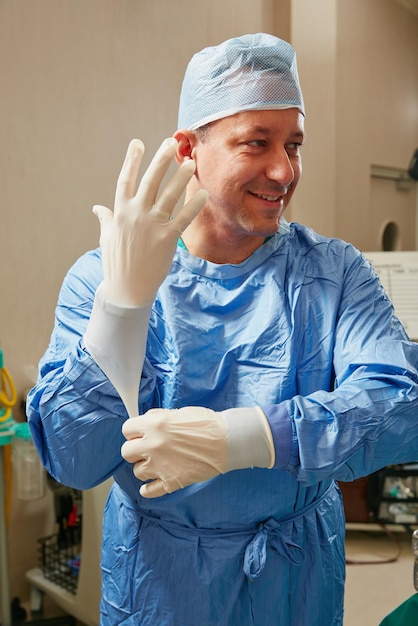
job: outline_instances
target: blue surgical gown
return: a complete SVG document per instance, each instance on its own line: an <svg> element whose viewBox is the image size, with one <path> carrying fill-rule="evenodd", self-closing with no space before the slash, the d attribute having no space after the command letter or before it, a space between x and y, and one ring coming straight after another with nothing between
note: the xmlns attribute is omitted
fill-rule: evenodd
<svg viewBox="0 0 418 626"><path fill-rule="evenodd" d="M238 265L217 265L198 258L178 247L169 275L160 289L152 309L139 400L139 414L152 407L206 406L215 410L259 405L264 409L272 430L276 455L274 469L237 470L156 499L142 499L132 467L121 458L121 427L127 416L121 400L85 348L82 338L89 318L96 288L102 279L100 249L87 253L70 269L61 289L50 345L40 363L39 381L28 397L28 414L33 436L46 469L58 480L79 489L91 488L113 474L114 483L105 508L103 533L101 625L106 626L330 626L342 625L345 569L344 548L344 513L336 480L351 481L388 464L418 460L418 345L410 342L370 264L356 249L341 240L325 238L300 225L283 223L277 234Z"/></svg>

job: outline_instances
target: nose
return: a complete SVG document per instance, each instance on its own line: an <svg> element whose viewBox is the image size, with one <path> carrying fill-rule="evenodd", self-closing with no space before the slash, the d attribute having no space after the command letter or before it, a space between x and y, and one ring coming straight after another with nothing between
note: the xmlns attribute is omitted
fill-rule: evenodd
<svg viewBox="0 0 418 626"><path fill-rule="evenodd" d="M292 184L295 178L295 170L290 158L285 148L277 149L269 154L267 161L265 173L268 179L272 180L286 188Z"/></svg>

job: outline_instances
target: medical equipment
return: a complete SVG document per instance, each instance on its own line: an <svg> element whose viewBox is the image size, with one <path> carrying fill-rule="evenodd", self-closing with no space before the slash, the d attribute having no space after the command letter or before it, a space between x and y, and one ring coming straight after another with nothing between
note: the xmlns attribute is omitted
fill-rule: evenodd
<svg viewBox="0 0 418 626"><path fill-rule="evenodd" d="M0 348L0 423L7 422L11 414L11 409L15 404L17 399L15 387L11 376L8 370L4 365L3 351Z"/></svg>
<svg viewBox="0 0 418 626"><path fill-rule="evenodd" d="M15 492L18 499L27 501L41 498L45 492L45 472L43 468L32 439L28 423L24 422L15 424L12 442L12 458L16 479Z"/></svg>
<svg viewBox="0 0 418 626"><path fill-rule="evenodd" d="M9 495L8 490L11 458L16 471L16 494L18 498L26 500L43 496L44 473L39 457L33 444L27 422L17 423L13 419L11 410L17 401L17 394L13 379L9 371L4 365L3 351L0 348L0 594L1 626L12 626L14 614L17 609L26 612L21 608L17 597L11 603L10 594L7 529L9 515ZM24 623L37 625L42 624L42 620ZM65 625L64 620L57 623ZM10 456L10 445L13 449Z"/></svg>
<svg viewBox="0 0 418 626"><path fill-rule="evenodd" d="M11 615L9 585L8 570L7 516L7 506L5 466L5 447L11 443L14 430L14 424L11 414L11 409L16 401L16 390L11 376L9 372L4 366L3 353L0 348L0 507L1 511L0 518L0 580L1 590L0 594L2 618L2 626L11 626Z"/></svg>

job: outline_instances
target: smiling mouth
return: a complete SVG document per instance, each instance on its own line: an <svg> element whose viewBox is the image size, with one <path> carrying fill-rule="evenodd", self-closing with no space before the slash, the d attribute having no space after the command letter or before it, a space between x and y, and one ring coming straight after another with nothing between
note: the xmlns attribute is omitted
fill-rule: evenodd
<svg viewBox="0 0 418 626"><path fill-rule="evenodd" d="M274 203L277 202L283 198L282 194L278 196L277 195L273 196L274 195L260 194L250 192L252 195L263 200Z"/></svg>

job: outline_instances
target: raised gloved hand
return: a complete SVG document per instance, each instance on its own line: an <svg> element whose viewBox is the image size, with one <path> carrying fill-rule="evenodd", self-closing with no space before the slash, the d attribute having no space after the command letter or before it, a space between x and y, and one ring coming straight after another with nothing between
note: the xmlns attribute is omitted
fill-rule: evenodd
<svg viewBox="0 0 418 626"><path fill-rule="evenodd" d="M102 206L96 206L92 209L99 219L101 228L100 244L102 249L102 260L104 277L103 294L105 298L118 305L131 306L140 306L152 303L159 287L165 278L170 268L179 237L205 204L208 195L205 190L198 191L186 205L175 212L175 208L185 188L195 171L194 161L186 159L157 196L164 176L173 160L178 143L173 137L163 142L141 180L136 191L136 183L144 149L143 143L137 139L131 141L117 182L114 211Z"/></svg>
<svg viewBox="0 0 418 626"><path fill-rule="evenodd" d="M275 453L270 427L264 414L260 408L236 408L218 412L202 407L185 407L178 409L151 409L145 414L126 421L123 426L123 433L127 440L122 447L122 455L127 462L134 463L134 475L142 481L148 481L140 487L140 494L145 497L155 497L170 493L191 484L207 480L215 476L232 470L259 467L270 468L274 466Z"/></svg>
<svg viewBox="0 0 418 626"><path fill-rule="evenodd" d="M193 160L188 160L180 167L158 195L162 180L174 158L177 145L176 139L167 139L162 144L144 175L136 191L136 183L144 148L142 141L134 140L130 143L117 183L114 212L102 205L93 208L100 221L102 257L104 280L97 290L90 319L84 337L84 342L92 357L110 380L121 397L130 417L138 414L138 391L143 364L150 311L157 291L169 271L179 236L205 204L208 193L202 189L183 207L176 212L175 208L181 195L194 172L195 166Z"/></svg>

